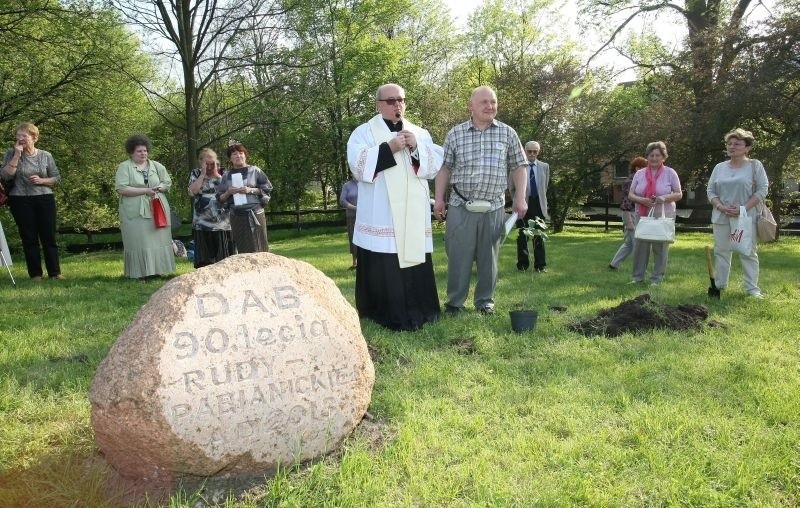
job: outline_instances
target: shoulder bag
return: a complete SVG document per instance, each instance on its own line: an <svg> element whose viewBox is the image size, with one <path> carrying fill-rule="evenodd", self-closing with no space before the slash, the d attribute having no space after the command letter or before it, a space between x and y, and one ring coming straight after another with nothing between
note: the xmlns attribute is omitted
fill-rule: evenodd
<svg viewBox="0 0 800 508"><path fill-rule="evenodd" d="M772 213L766 204L762 203L756 221L756 235L759 242L764 243L775 241L777 230L777 224Z"/></svg>
<svg viewBox="0 0 800 508"><path fill-rule="evenodd" d="M647 216L641 217L635 229L634 235L635 239L656 242L674 243L675 239L675 223L674 218L666 217L663 205L661 217L654 216L654 207L651 207Z"/></svg>
<svg viewBox="0 0 800 508"><path fill-rule="evenodd" d="M14 176L9 179L4 179L0 175L0 207L6 206L8 204L10 192L14 186L15 182Z"/></svg>
<svg viewBox="0 0 800 508"><path fill-rule="evenodd" d="M771 211L764 201L759 204L758 214L756 216L756 237L759 243L766 243L775 241L777 232L777 224ZM753 176L753 181L754 191L756 186L755 177L755 161L751 159L751 165Z"/></svg>

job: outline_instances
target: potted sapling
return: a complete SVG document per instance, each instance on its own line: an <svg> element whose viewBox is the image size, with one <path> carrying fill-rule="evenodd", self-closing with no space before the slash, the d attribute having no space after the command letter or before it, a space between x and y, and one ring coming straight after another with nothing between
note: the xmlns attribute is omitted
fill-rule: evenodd
<svg viewBox="0 0 800 508"><path fill-rule="evenodd" d="M535 270L528 270L531 280L526 286L523 294L523 298L520 309L509 311L512 329L517 333L521 333L535 329L538 317L538 312L531 308L530 297L530 292L533 285L533 275ZM543 219L539 217L529 219L526 225L520 229L520 233L533 240L538 236L544 242L548 241L548 236L546 232L546 224Z"/></svg>

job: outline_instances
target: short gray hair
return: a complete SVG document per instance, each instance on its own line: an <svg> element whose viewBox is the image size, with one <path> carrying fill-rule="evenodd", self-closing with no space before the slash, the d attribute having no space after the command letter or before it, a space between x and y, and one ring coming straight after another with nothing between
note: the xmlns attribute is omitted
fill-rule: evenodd
<svg viewBox="0 0 800 508"><path fill-rule="evenodd" d="M668 155L666 144L662 141L656 141L648 144L645 151L645 155L648 156L654 150L658 149L662 155L667 159Z"/></svg>

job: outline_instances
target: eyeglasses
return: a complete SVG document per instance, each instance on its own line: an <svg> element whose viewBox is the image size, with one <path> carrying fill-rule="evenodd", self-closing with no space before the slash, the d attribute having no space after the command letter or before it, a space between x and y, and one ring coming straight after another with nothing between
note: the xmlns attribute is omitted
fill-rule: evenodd
<svg viewBox="0 0 800 508"><path fill-rule="evenodd" d="M384 102L388 105L392 106L396 104L397 102L401 103L401 104L405 102L405 98L403 97L397 97L399 98L378 99L378 101L383 102Z"/></svg>

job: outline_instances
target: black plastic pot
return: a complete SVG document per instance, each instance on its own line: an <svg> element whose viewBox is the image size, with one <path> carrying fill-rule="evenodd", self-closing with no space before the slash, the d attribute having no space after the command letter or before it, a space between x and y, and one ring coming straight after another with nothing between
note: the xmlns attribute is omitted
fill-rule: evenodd
<svg viewBox="0 0 800 508"><path fill-rule="evenodd" d="M535 329L538 317L538 312L534 310L515 310L513 311L509 311L512 329L517 333L522 333Z"/></svg>

